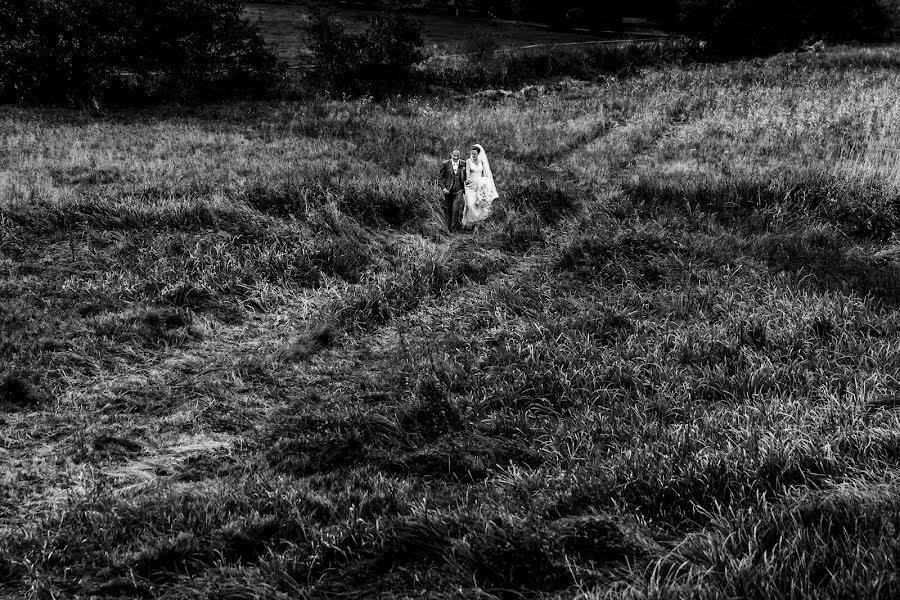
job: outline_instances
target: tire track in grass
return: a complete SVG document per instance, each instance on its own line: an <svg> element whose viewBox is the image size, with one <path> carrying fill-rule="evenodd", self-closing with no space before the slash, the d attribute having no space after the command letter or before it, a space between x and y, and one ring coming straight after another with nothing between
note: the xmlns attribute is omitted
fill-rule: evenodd
<svg viewBox="0 0 900 600"><path fill-rule="evenodd" d="M71 497L102 487L118 494L133 495L165 482L191 485L191 481L216 474L199 471L184 480L196 458L232 460L278 410L288 408L296 397L314 392L346 411L351 397L359 410L372 411L391 401L363 394L367 383L396 367L399 355L424 352L439 333L453 331L457 314L486 301L495 290L513 287L551 264L576 234L582 215L567 216L546 230L542 247L519 257L505 255L509 264L481 282L460 285L450 293L424 298L412 310L396 316L370 333L351 337L341 344L324 348L288 365L276 364L275 356L287 337L286 331L294 332L318 318L328 305L355 287L343 284L303 292L270 313L252 313L243 324L232 325L197 317L202 339L165 350L150 363L127 366L89 381L71 380L56 405L72 407L79 420L68 425L66 435L49 439L36 430L7 445L5 457L43 485L22 487L0 523L0 533L63 504ZM608 147L622 147L616 140L649 122L639 120L612 129L561 158L565 170L576 180L593 178L578 161L587 159L594 175L599 156L610 173ZM119 398L139 397L144 392L176 398L163 416L120 413L114 405ZM444 244L449 253L487 247L499 236L499 223L476 234L460 234ZM627 172L607 178L585 205L588 215ZM617 161L635 157L648 149L645 144L625 144L627 156L619 155ZM44 419L32 412L16 418L38 422ZM406 244L421 243L419 236L407 236ZM207 424L218 414L222 427ZM327 401L316 408L327 411Z"/></svg>
<svg viewBox="0 0 900 600"><path fill-rule="evenodd" d="M315 406L284 403L279 418L291 418L291 411L308 411L320 415L366 415L391 414L395 417L417 400L415 385L408 382L399 383L403 389L393 391L391 377L398 375L404 365L411 369L434 349L440 355L440 339L457 334L456 325L469 307L485 306L496 293L527 285L529 280L546 272L578 234L582 220L601 208L606 194L614 193L620 182L630 176L630 169L617 172L586 204L582 213L565 218L550 229L541 249L516 260L513 265L483 284L468 286L451 295L428 298L416 309L397 317L373 333L359 337L346 346L326 349L312 358L307 369L302 393L316 400ZM571 173L582 175L577 169L579 159L590 158L590 166L595 166L594 158L608 147L627 149L626 154L613 154L613 160L634 163L635 158L654 149L656 143L667 131L655 115L645 115L598 139L587 140L584 145L560 157ZM583 175L593 179L593 171ZM607 138L621 136L623 140Z"/></svg>
<svg viewBox="0 0 900 600"><path fill-rule="evenodd" d="M119 495L134 495L163 481L177 483L198 457L228 459L241 449L245 439L284 397L295 395L317 379L332 375L307 366L331 359L337 365L363 364L373 351L367 348L371 337L386 336L380 329L371 335L349 339L320 358L289 365L278 365L277 352L300 324L317 321L332 302L346 295L355 285L341 284L320 290L308 290L270 313L252 313L239 325L224 324L198 315L196 324L202 339L180 346L165 349L150 362L126 365L117 372L106 372L87 381L71 378L51 409L43 413L23 412L6 415L11 424L31 424L14 439L4 441L3 457L10 470L21 474L9 482L17 494L0 508L0 534L66 504L72 497L89 493L92 488L108 489ZM144 415L132 405L164 395L173 397L173 403ZM469 250L472 245L491 241L479 233L473 240L467 234L449 241L450 252ZM203 423L216 414L227 422L229 413L238 413L238 423L220 431ZM72 411L76 418L61 422L53 413ZM488 276L488 282L504 275L503 270ZM464 283L453 294L462 293L471 286ZM420 306L433 306L434 297ZM513 258L511 268L521 268ZM408 236L411 244L419 236ZM269 372L253 373L254 368Z"/></svg>

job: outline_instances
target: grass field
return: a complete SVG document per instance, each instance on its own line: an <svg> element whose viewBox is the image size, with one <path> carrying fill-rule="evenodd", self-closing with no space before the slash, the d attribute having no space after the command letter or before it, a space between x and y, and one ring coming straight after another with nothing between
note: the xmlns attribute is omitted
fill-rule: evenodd
<svg viewBox="0 0 900 600"><path fill-rule="evenodd" d="M482 51L486 49L517 47L535 44L547 44L592 41L596 41L603 38L586 33L553 31L546 28L511 22L495 21L466 14L458 18L451 15L412 13L411 17L421 22L425 54L440 55ZM246 14L251 21L258 23L265 40L272 46L279 58L291 65L308 63L311 56L303 38L305 25L308 21L308 7L297 4L247 3ZM359 32L365 29L374 12L360 9L342 7L338 15L349 31Z"/></svg>
<svg viewBox="0 0 900 600"><path fill-rule="evenodd" d="M900 436L900 158L895 147L900 111L900 49L892 47L779 56L765 61L661 68L590 83L565 81L494 99L253 103L95 114L39 109L0 108L0 465L0 596L35 598L285 598L340 597L533 598L894 598L899 594ZM433 177L451 145L485 144L501 194L494 217L476 233L445 236Z"/></svg>

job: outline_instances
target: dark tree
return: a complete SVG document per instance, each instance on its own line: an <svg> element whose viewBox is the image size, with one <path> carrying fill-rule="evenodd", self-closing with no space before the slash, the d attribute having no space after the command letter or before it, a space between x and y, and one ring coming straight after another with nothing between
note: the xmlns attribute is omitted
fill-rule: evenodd
<svg viewBox="0 0 900 600"><path fill-rule="evenodd" d="M333 93L355 95L368 93L379 97L405 92L413 86L413 66L422 60L421 24L407 17L402 12L389 12L379 13L371 19L366 30L361 33L347 33L341 23L330 12L317 10L306 30L306 40L314 55L317 64L315 75L323 88Z"/></svg>
<svg viewBox="0 0 900 600"><path fill-rule="evenodd" d="M840 42L857 41L866 42L887 41L892 34L894 22L888 3L881 0L794 0L790 3L779 0L684 0L681 8L680 23L682 30L708 42L708 51L722 57L760 56L780 51L793 49L805 41L816 39Z"/></svg>
<svg viewBox="0 0 900 600"><path fill-rule="evenodd" d="M273 83L277 72L277 62L254 26L244 19L240 0L28 0L0 0L0 101L50 103L77 103L121 99L125 89L164 96L197 97L212 94L228 94L252 92Z"/></svg>

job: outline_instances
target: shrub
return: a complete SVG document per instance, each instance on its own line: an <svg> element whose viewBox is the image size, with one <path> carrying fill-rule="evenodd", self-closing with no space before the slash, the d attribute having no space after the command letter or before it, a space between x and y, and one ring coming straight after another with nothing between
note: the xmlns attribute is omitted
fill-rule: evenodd
<svg viewBox="0 0 900 600"><path fill-rule="evenodd" d="M331 93L357 95L371 94L380 97L413 89L412 67L423 59L422 51L421 24L408 18L401 13L383 13L373 17L364 33L347 33L341 23L330 12L316 11L306 29L306 41L313 53L317 64L314 74L319 84Z"/></svg>
<svg viewBox="0 0 900 600"><path fill-rule="evenodd" d="M82 3L48 0L36 0L32 2L18 2L14 0L4 0L0 5L0 29L3 33L0 43L0 101L57 101L74 98L90 99L96 96L98 90L107 88L115 81L116 72L114 42L116 30L123 26L110 20L100 8L100 2L89 0ZM86 25L93 22L93 31L88 34Z"/></svg>
<svg viewBox="0 0 900 600"><path fill-rule="evenodd" d="M164 0L148 3L137 15L137 20L132 29L130 42L137 46L132 62L125 67L145 78L160 76L172 95L207 95L228 96L236 94L256 93L260 90L268 88L276 82L278 71L277 61L266 45L257 29L243 18L243 3L239 0Z"/></svg>
<svg viewBox="0 0 900 600"><path fill-rule="evenodd" d="M885 41L892 36L893 20L892 10L884 0L798 0L788 3L777 0L690 0L681 7L680 26L685 32L704 39L708 42L707 50L714 56L724 58L759 56L796 48L805 41L812 39L824 39L837 42L858 41L870 42Z"/></svg>
<svg viewBox="0 0 900 600"><path fill-rule="evenodd" d="M278 64L256 29L243 19L240 0L160 0L135 3L124 0L35 0L31 2L0 0L0 101L38 103L81 103L123 99L132 95L192 97L254 93L267 88L277 80Z"/></svg>

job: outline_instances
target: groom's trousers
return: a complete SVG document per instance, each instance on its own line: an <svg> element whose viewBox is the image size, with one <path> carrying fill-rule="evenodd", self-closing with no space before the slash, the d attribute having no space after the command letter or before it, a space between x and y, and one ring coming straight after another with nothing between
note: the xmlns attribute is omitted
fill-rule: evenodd
<svg viewBox="0 0 900 600"><path fill-rule="evenodd" d="M450 191L445 197L445 213L448 230L452 232L460 229L461 225L462 211L464 200L464 189Z"/></svg>

